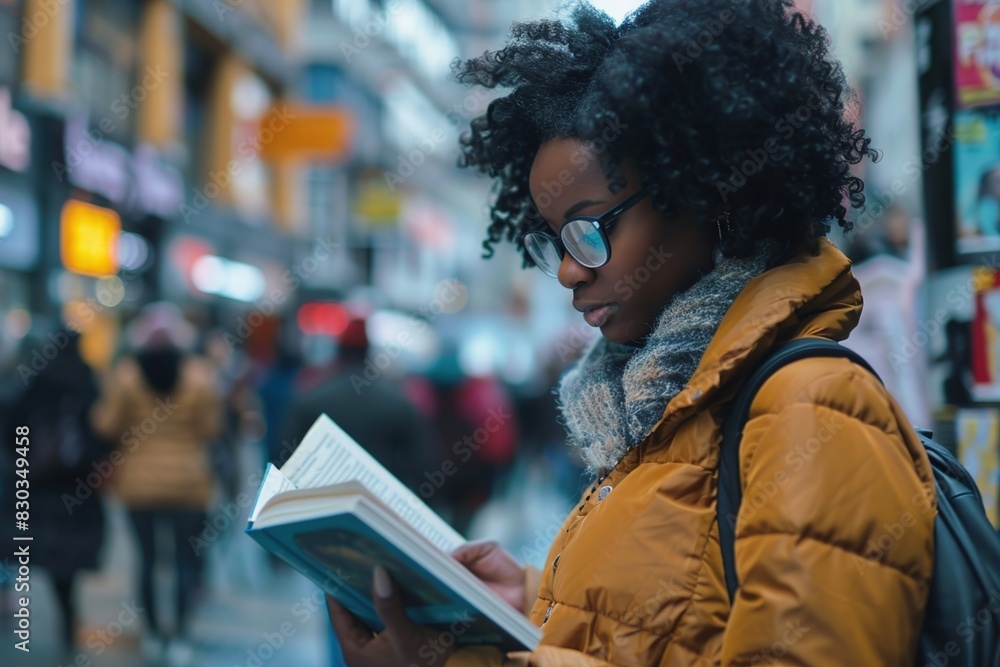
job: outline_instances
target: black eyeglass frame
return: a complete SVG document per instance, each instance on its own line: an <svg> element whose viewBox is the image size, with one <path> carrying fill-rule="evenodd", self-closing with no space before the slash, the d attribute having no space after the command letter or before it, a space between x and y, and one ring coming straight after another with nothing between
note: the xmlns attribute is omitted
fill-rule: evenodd
<svg viewBox="0 0 1000 667"><path fill-rule="evenodd" d="M566 221L561 228L558 236L541 230L528 232L521 236L522 244L536 266L549 276L555 278L557 274L550 273L544 269L541 263L532 254L526 241L531 235L537 235L551 242L556 249L561 262L565 257L567 250L577 262L589 268L599 268L611 260L612 247L607 234L617 222L622 214L645 198L649 194L642 190L635 193L598 216L575 216ZM591 223L598 231L606 249L606 257L600 264L592 265L583 260L566 247L562 237L563 233L576 221L586 221Z"/></svg>

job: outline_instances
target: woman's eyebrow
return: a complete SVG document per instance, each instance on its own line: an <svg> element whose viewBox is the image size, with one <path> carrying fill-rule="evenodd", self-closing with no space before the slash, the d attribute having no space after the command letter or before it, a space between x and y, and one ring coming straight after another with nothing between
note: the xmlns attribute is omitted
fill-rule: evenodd
<svg viewBox="0 0 1000 667"><path fill-rule="evenodd" d="M595 204L606 203L603 201L583 200L569 207L564 214L564 219L569 219L571 215L584 208Z"/></svg>

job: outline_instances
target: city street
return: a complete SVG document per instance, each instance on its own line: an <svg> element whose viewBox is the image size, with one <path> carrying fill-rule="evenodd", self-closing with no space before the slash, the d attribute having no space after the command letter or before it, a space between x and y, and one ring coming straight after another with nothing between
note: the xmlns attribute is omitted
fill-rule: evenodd
<svg viewBox="0 0 1000 667"><path fill-rule="evenodd" d="M328 657L328 618L324 601L316 588L302 576L282 566L275 574L264 550L242 532L242 518L206 552L205 597L197 607L193 619L194 655L189 664L201 667L258 667L266 663L287 667L310 667L332 664ZM0 663L8 667L65 667L73 666L138 667L167 664L146 659L140 643L144 611L136 591L136 551L122 506L114 502L108 504L108 538L101 571L81 576L75 599L82 601L81 616L85 621L77 630L77 653L61 654L56 643L60 633L51 582L38 570L31 574L31 652L29 656L14 649L8 613L4 613L3 645L0 649ZM169 572L156 572L161 590L170 590Z"/></svg>
<svg viewBox="0 0 1000 667"><path fill-rule="evenodd" d="M1000 667L1000 290L1000 0L0 0L0 548L0 667L344 667L344 661L424 667L452 664L613 665L951 665ZM359 618L331 623L324 588Z"/></svg>

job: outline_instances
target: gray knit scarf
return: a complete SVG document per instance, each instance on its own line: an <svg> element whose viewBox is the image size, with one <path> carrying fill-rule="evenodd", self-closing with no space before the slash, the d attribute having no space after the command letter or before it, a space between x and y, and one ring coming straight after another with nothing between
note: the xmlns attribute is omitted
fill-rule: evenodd
<svg viewBox="0 0 1000 667"><path fill-rule="evenodd" d="M557 390L559 407L570 445L579 448L591 475L609 469L646 436L661 417L668 402L682 390L693 374L730 305L751 280L765 271L777 254L776 244L761 241L754 254L746 258L725 258L687 290L676 295L662 310L655 327L641 348L610 342L601 335L588 345L577 365L564 375Z"/></svg>

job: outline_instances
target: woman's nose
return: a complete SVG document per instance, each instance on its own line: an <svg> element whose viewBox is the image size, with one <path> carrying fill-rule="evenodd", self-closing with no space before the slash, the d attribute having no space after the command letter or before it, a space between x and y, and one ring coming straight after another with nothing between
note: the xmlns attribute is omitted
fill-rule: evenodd
<svg viewBox="0 0 1000 667"><path fill-rule="evenodd" d="M585 285L592 283L596 275L596 270L583 265L574 258L569 252L565 252L559 267L557 274L557 278L561 285L566 288L572 290Z"/></svg>

